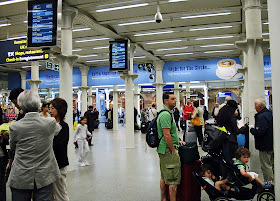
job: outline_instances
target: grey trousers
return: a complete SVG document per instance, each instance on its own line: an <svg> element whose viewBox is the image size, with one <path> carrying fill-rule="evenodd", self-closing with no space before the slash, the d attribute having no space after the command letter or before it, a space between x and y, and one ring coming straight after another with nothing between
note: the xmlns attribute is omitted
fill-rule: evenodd
<svg viewBox="0 0 280 201"><path fill-rule="evenodd" d="M41 188L37 190L36 183L34 189L19 189L11 188L12 194L12 201L31 201L31 198L33 192L33 201L51 201L52 184L49 185Z"/></svg>
<svg viewBox="0 0 280 201"><path fill-rule="evenodd" d="M273 181L274 183L274 152L272 151L259 151L259 156L260 160L261 168L263 175L265 183L267 181Z"/></svg>

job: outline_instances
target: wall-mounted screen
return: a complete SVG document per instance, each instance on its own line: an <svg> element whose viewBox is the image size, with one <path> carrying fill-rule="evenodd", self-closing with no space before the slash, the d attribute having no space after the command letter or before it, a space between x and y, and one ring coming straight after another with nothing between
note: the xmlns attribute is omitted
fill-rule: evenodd
<svg viewBox="0 0 280 201"><path fill-rule="evenodd" d="M57 10L58 4L57 0L38 0L34 1L29 1L28 4L28 47L42 47L55 46L57 43L57 14L58 14Z"/></svg>
<svg viewBox="0 0 280 201"><path fill-rule="evenodd" d="M123 40L119 41L110 41L110 71L127 71L129 70L128 59L128 41L126 40Z"/></svg>

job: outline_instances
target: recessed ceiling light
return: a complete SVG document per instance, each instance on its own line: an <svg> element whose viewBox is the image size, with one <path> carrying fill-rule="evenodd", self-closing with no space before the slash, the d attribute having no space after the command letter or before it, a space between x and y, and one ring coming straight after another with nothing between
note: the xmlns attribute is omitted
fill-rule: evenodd
<svg viewBox="0 0 280 201"><path fill-rule="evenodd" d="M29 21L25 20L22 22L26 23Z"/></svg>
<svg viewBox="0 0 280 201"><path fill-rule="evenodd" d="M220 51L209 51L203 52L207 54L210 53L220 53L231 52L235 50L222 50Z"/></svg>
<svg viewBox="0 0 280 201"><path fill-rule="evenodd" d="M110 47L107 46L99 46L101 47L97 47L91 48L96 50L101 49L106 49Z"/></svg>
<svg viewBox="0 0 280 201"><path fill-rule="evenodd" d="M122 23L118 24L118 26L125 26L138 24L142 24L155 22L155 20L147 20L145 21L138 21L134 22Z"/></svg>
<svg viewBox="0 0 280 201"><path fill-rule="evenodd" d="M180 18L182 19L187 19L198 18L207 17L218 16L229 15L232 13L230 12L225 12L223 13L219 13L205 14L198 15L188 16L184 16Z"/></svg>
<svg viewBox="0 0 280 201"><path fill-rule="evenodd" d="M213 37L209 37L197 38L194 40L203 40L216 39L222 39L227 38L231 38L234 36L217 36Z"/></svg>
<svg viewBox="0 0 280 201"><path fill-rule="evenodd" d="M71 51L82 51L82 49L74 49Z"/></svg>
<svg viewBox="0 0 280 201"><path fill-rule="evenodd" d="M262 33L263 36L268 35L270 34L268 33Z"/></svg>
<svg viewBox="0 0 280 201"><path fill-rule="evenodd" d="M208 27L194 28L189 29L189 31L197 31L204 30L219 29L227 28L231 28L234 26L220 26L218 27Z"/></svg>
<svg viewBox="0 0 280 201"><path fill-rule="evenodd" d="M96 12L104 12L117 10L124 9L139 7L141 7L149 5L148 3L143 3L139 4L130 5L122 6L109 8L101 9L96 10Z"/></svg>
<svg viewBox="0 0 280 201"><path fill-rule="evenodd" d="M188 49L188 47L173 47L175 48L170 48L158 49L155 51L163 51L176 50Z"/></svg>
<svg viewBox="0 0 280 201"><path fill-rule="evenodd" d="M10 1L5 1L0 3L0 6L11 4L21 2L26 1L28 0L8 0Z"/></svg>
<svg viewBox="0 0 280 201"><path fill-rule="evenodd" d="M89 42L94 41L107 40L111 38L94 38L92 39L78 40L74 42L80 43L81 42Z"/></svg>
<svg viewBox="0 0 280 201"><path fill-rule="evenodd" d="M4 24L0 24L0 27L8 26L12 25L9 23L2 23Z"/></svg>
<svg viewBox="0 0 280 201"><path fill-rule="evenodd" d="M194 53L176 53L172 54L167 54L163 56L174 56L187 55L191 55Z"/></svg>
<svg viewBox="0 0 280 201"><path fill-rule="evenodd" d="M73 29L73 32L83 31L90 30L92 29L88 27L89 28L85 28Z"/></svg>
<svg viewBox="0 0 280 201"><path fill-rule="evenodd" d="M171 3L174 2L178 2L191 1L189 0L169 0L167 1Z"/></svg>
<svg viewBox="0 0 280 201"><path fill-rule="evenodd" d="M199 46L203 48L211 47L215 47L228 46L235 45L233 44L215 44L211 45L207 45Z"/></svg>
<svg viewBox="0 0 280 201"><path fill-rule="evenodd" d="M102 59L100 60L95 60L85 61L88 62L102 62L109 61L109 59Z"/></svg>
<svg viewBox="0 0 280 201"><path fill-rule="evenodd" d="M83 58L90 57L94 57L99 55L93 54L91 55L85 55L79 56Z"/></svg>
<svg viewBox="0 0 280 201"><path fill-rule="evenodd" d="M140 56L136 57L132 57L135 59L139 59L146 58L146 56Z"/></svg>
<svg viewBox="0 0 280 201"><path fill-rule="evenodd" d="M19 36L15 37L11 37L6 40L13 40L18 39L27 38L27 36Z"/></svg>
<svg viewBox="0 0 280 201"><path fill-rule="evenodd" d="M167 41L161 41L151 42L145 43L151 45L152 44L156 44L167 43L180 42L183 40L171 40Z"/></svg>
<svg viewBox="0 0 280 201"><path fill-rule="evenodd" d="M269 24L269 22L265 22L262 24L267 25Z"/></svg>
<svg viewBox="0 0 280 201"><path fill-rule="evenodd" d="M164 34L168 33L172 33L175 31L170 31L172 30L168 31L164 31L158 32L142 33L136 34L133 36L142 36L153 35Z"/></svg>

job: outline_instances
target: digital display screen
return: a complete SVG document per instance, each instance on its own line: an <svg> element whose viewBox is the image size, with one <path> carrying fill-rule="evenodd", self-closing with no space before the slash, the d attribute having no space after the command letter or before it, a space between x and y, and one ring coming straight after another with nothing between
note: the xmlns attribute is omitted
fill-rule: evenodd
<svg viewBox="0 0 280 201"><path fill-rule="evenodd" d="M29 1L28 8L29 8L28 13L28 46L33 47L48 46L52 46L56 45L57 27L57 1L49 0L38 0L36 1Z"/></svg>
<svg viewBox="0 0 280 201"><path fill-rule="evenodd" d="M110 44L110 70L112 71L116 70L115 71L121 70L119 71L128 70L127 44L129 42L125 41L111 41Z"/></svg>

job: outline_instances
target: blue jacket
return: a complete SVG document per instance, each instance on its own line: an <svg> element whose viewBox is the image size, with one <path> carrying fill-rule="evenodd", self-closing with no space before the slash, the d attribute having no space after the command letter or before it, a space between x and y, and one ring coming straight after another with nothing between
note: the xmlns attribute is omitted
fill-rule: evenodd
<svg viewBox="0 0 280 201"><path fill-rule="evenodd" d="M272 112L270 111L266 108L265 108L259 112L255 115L255 128L251 128L250 131L254 136L255 140L255 148L260 151L273 151L273 121Z"/></svg>

